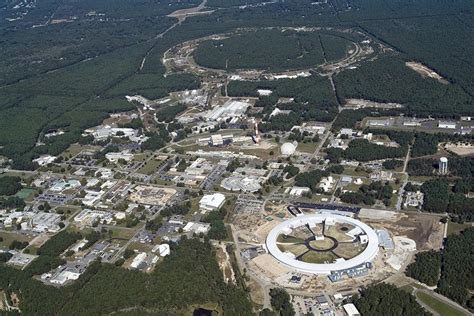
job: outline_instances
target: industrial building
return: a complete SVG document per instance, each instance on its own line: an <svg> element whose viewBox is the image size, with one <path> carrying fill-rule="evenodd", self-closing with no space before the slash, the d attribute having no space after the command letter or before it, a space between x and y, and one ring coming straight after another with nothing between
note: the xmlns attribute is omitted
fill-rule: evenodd
<svg viewBox="0 0 474 316"><path fill-rule="evenodd" d="M237 117L243 117L247 109L252 104L242 101L230 100L223 105L216 107L205 115L205 119L208 121L224 121L230 118L233 119Z"/></svg>
<svg viewBox="0 0 474 316"><path fill-rule="evenodd" d="M208 211L212 211L220 209L220 207L224 204L225 200L225 195L224 195L220 193L213 193L215 194L204 195L201 199L199 203L199 206L201 210Z"/></svg>
<svg viewBox="0 0 474 316"><path fill-rule="evenodd" d="M237 175L226 178L221 181L221 187L227 190L232 191L250 192L251 193L256 192L261 189L261 184L260 186L259 180L253 177L249 177Z"/></svg>
<svg viewBox="0 0 474 316"><path fill-rule="evenodd" d="M447 129L455 129L456 127L456 122L444 121L439 121L438 124L438 128Z"/></svg>
<svg viewBox="0 0 474 316"><path fill-rule="evenodd" d="M342 306L347 316L358 316L362 315L360 313L354 304L350 303Z"/></svg>
<svg viewBox="0 0 474 316"><path fill-rule="evenodd" d="M123 160L127 162L133 161L134 155L128 151L123 151L121 152L112 152L108 153L105 155L106 159L113 163L117 163L119 160Z"/></svg>

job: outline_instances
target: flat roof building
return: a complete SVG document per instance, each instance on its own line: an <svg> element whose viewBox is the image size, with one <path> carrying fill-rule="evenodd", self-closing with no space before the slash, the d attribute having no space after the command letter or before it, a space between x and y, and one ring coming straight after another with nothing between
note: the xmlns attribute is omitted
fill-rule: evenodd
<svg viewBox="0 0 474 316"><path fill-rule="evenodd" d="M343 305L343 308L346 314L346 315L351 316L359 316L361 315L357 308L356 308L354 304L350 303L348 304Z"/></svg>
<svg viewBox="0 0 474 316"><path fill-rule="evenodd" d="M220 193L216 193L214 194L204 195L201 199L199 203L200 209L208 211L218 210L224 203L225 201L225 195Z"/></svg>

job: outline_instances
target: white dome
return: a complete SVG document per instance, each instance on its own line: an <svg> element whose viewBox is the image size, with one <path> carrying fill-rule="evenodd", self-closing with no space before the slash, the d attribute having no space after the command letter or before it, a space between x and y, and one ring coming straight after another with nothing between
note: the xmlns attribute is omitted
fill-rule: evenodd
<svg viewBox="0 0 474 316"><path fill-rule="evenodd" d="M289 156L293 154L295 152L296 148L297 147L293 144L288 142L286 143L284 143L281 147L281 154L285 156Z"/></svg>

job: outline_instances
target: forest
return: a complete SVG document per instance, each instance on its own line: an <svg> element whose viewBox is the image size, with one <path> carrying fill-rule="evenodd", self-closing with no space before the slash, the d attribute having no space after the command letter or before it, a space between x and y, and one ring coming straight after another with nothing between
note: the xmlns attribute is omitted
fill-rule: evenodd
<svg viewBox="0 0 474 316"><path fill-rule="evenodd" d="M374 144L365 139L355 139L350 142L348 148L344 152L344 157L351 160L363 161L363 162L367 161L383 159L390 158L399 158L405 156L407 151L407 146L397 147L391 147L380 145Z"/></svg>
<svg viewBox="0 0 474 316"><path fill-rule="evenodd" d="M438 282L440 276L441 264L441 255L439 251L429 250L431 251L420 252L415 255L415 262L408 265L405 271L406 275L419 281L429 286L435 286Z"/></svg>
<svg viewBox="0 0 474 316"><path fill-rule="evenodd" d="M467 182L472 182L472 179L467 178L463 180L458 180L454 186L451 186L449 182L445 179L432 179L423 183L421 190L424 194L424 199L422 209L429 212L440 213L448 212L455 218L468 221L472 221L474 217L474 199L466 197L464 192L472 190L472 187L465 187L465 189L461 189L460 186Z"/></svg>
<svg viewBox="0 0 474 316"><path fill-rule="evenodd" d="M183 41L212 34L229 32L239 27L266 26L299 26L304 25L330 27L341 23L349 27L360 27L369 35L400 51L399 55L364 64L357 69L341 72L336 78L336 84L341 96L354 95L373 96L377 99L396 99L402 101L411 96L416 99L406 101L406 113L425 114L429 103L430 114L442 116L456 116L467 111L472 113L472 75L465 57L472 55L473 47L466 38L471 30L467 27L473 21L469 10L472 3L468 0L454 0L447 5L443 2L402 0L385 5L378 5L369 0L349 0L332 5L321 3L315 6L311 0L290 0L253 7L238 8L241 1L216 1L211 5L227 7L216 10L213 14L196 16L188 19L161 37L156 36L176 21L164 16L177 9L198 5L199 0L167 1L140 0L140 6L126 0L111 5L109 0L92 1L48 0L39 3L20 19L0 24L2 44L0 67L0 87L2 94L0 101L0 126L5 127L0 137L1 154L14 159L14 167L20 169L32 169L31 159L43 153L56 153L78 139L78 129L94 126L111 112L124 110L124 105L116 101L109 104L106 109L94 110L97 103L114 95L123 95L129 87L132 92L143 85L142 93L148 96L162 96L166 89L172 90L178 88L161 80L165 70L160 59L168 48ZM67 134L44 147L34 148L35 140L48 129L52 121L56 123L66 119L71 127ZM451 84L444 85L422 77L404 66L403 61L408 59L422 62L447 78ZM324 90L322 103L335 102L330 89L314 90L314 85L294 94L315 101ZM320 37L327 55L337 53L342 44L338 39L325 46L325 36ZM4 3L5 10L0 11L0 17L7 18L15 11L10 3ZM416 93L400 95L399 91L412 83ZM439 52L453 52L456 58L433 58ZM46 17L54 13L57 20L66 23L46 24ZM175 84L181 87L195 84L191 77ZM442 31L432 25L439 20L430 17L437 13L443 26ZM101 15L87 15L94 11L108 16L105 23ZM448 23L454 13L460 19L453 23ZM144 75L151 75L156 84L148 81ZM328 119L333 113L328 110L322 116ZM366 87L370 90L362 94L361 87ZM420 17L406 20L406 16ZM380 77L387 70L386 77ZM381 70L374 74L374 69ZM427 36L420 38L421 33Z"/></svg>
<svg viewBox="0 0 474 316"><path fill-rule="evenodd" d="M439 159L422 158L410 159L407 167L407 171L409 175L418 176L433 176L439 165ZM449 157L448 160L449 165L448 170L449 174L456 177L474 177L474 157Z"/></svg>
<svg viewBox="0 0 474 316"><path fill-rule="evenodd" d="M407 267L406 274L411 277L431 286L437 285L437 292L448 297L461 305L466 306L470 308L474 307L474 298L468 291L474 287L474 271L469 263L474 259L474 254L470 250L474 242L474 228L468 228L460 233L449 235L445 240L443 249L439 252L433 250L416 254L415 262Z"/></svg>
<svg viewBox="0 0 474 316"><path fill-rule="evenodd" d="M393 285L384 283L380 283L373 285L371 285L361 291L360 295L355 295L352 300L354 304L363 316L378 316L382 315L389 316L398 316L402 315L407 316L427 316L431 314L423 309L416 301L415 297L409 293L397 288Z"/></svg>
<svg viewBox="0 0 474 316"><path fill-rule="evenodd" d="M206 41L200 44L193 54L194 60L200 65L210 68L231 70L242 69L260 69L272 71L282 71L286 70L314 68L328 60L332 61L344 58L348 49L352 46L350 41L341 36L320 32L307 32L283 31L276 29L251 31L232 35L227 39Z"/></svg>
<svg viewBox="0 0 474 316"><path fill-rule="evenodd" d="M340 196L341 201L346 203L355 204L360 204L371 205L375 204L376 200L381 200L386 206L390 206L390 200L393 194L392 192L393 190L392 186L388 183L383 183L379 181L375 181L368 185L364 184L360 186L358 191L354 192L346 192L341 195Z"/></svg>
<svg viewBox="0 0 474 316"><path fill-rule="evenodd" d="M15 194L22 189L21 181L21 177L9 176L4 176L0 177L0 197L1 195L5 195L9 196Z"/></svg>
<svg viewBox="0 0 474 316"><path fill-rule="evenodd" d="M318 184L323 176L329 176L329 172L320 170L313 170L308 172L300 173L295 177L295 184L298 186L309 187L314 194L317 190L318 188Z"/></svg>
<svg viewBox="0 0 474 316"><path fill-rule="evenodd" d="M395 102L404 105L403 112L410 115L424 116L455 117L474 114L473 98L458 85L454 84L444 84L430 78L424 78L414 71L405 66L405 60L398 56L385 56L369 62L364 63L356 69L349 69L339 73L335 78L339 99L353 98L370 100L380 102Z"/></svg>
<svg viewBox="0 0 474 316"><path fill-rule="evenodd" d="M30 278L27 273L0 264L0 288L12 292L20 291L20 307L23 313L30 315L94 315L118 312L128 309L150 313L157 312L169 315L179 313L189 306L194 304L217 303L226 315L250 315L252 311L251 305L246 293L241 289L233 285L227 285L223 280L222 273L218 266L213 248L207 241L203 242L197 239L183 239L179 245L172 245L171 255L166 257L150 275L139 272L127 270L107 264L93 263L84 274L73 284L60 289L42 284L40 281Z"/></svg>
<svg viewBox="0 0 474 316"><path fill-rule="evenodd" d="M449 235L445 241L444 247L442 251L442 256L441 277L438 284L437 292L450 298L462 305L474 308L474 299L468 291L474 288L474 271L471 264L465 264L473 262L474 258L474 254L471 250L474 243L474 228L469 228L458 234Z"/></svg>
<svg viewBox="0 0 474 316"><path fill-rule="evenodd" d="M317 75L313 75L308 77L301 77L294 79L287 79L252 81L231 81L228 85L228 92L229 96L241 97L250 96L258 97L257 89L268 89L273 91L270 97L261 97L260 101L267 100L271 102L257 102L256 106L274 105L280 97L293 98L296 103L308 103L312 106L322 109L327 109L338 106L337 105L329 80L328 79Z"/></svg>

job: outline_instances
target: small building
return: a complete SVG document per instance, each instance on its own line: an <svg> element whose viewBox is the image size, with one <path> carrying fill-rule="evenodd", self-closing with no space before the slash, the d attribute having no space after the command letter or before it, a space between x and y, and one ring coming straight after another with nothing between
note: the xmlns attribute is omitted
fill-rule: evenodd
<svg viewBox="0 0 474 316"><path fill-rule="evenodd" d="M310 192L310 188L309 187L305 187L293 186L292 188L288 188L285 193L289 193L290 196L301 196L305 193Z"/></svg>
<svg viewBox="0 0 474 316"><path fill-rule="evenodd" d="M145 260L147 256L148 255L144 252L138 254L133 260L130 266L132 268L137 269Z"/></svg>
<svg viewBox="0 0 474 316"><path fill-rule="evenodd" d="M354 304L350 303L348 304L343 305L343 308L347 316L359 316L361 315L357 308L356 308Z"/></svg>
<svg viewBox="0 0 474 316"><path fill-rule="evenodd" d="M106 159L113 163L115 163L119 161L119 160L123 160L127 162L129 162L133 160L134 156L133 154L127 151L122 151L124 152L112 152L108 153L105 155Z"/></svg>
<svg viewBox="0 0 474 316"><path fill-rule="evenodd" d="M389 234L387 230L382 229L380 230L376 230L379 242L379 246L380 246L385 249L383 250L390 251L395 249L394 244L392 239Z"/></svg>
<svg viewBox="0 0 474 316"><path fill-rule="evenodd" d="M42 155L38 158L33 160L33 162L35 162L40 166L44 166L54 162L56 159L56 157L55 156L47 155Z"/></svg>
<svg viewBox="0 0 474 316"><path fill-rule="evenodd" d="M188 232L196 234L206 234L209 232L210 228L210 224L204 223L188 222L183 229L184 232L188 233Z"/></svg>
<svg viewBox="0 0 474 316"><path fill-rule="evenodd" d="M439 121L438 124L438 128L449 129L454 129L456 128L456 124L455 122L443 121Z"/></svg>
<svg viewBox="0 0 474 316"><path fill-rule="evenodd" d="M329 304L328 300L325 295L320 295L315 297L316 300L319 305L319 306L324 307L330 306L329 305Z"/></svg>
<svg viewBox="0 0 474 316"><path fill-rule="evenodd" d="M169 244L163 243L165 244L156 245L152 250L153 253L158 252L159 256L164 257L170 254L170 248Z"/></svg>
<svg viewBox="0 0 474 316"><path fill-rule="evenodd" d="M343 128L340 130L340 134L341 136L343 135L348 136L352 136L354 132L353 131L352 129L348 128Z"/></svg>
<svg viewBox="0 0 474 316"><path fill-rule="evenodd" d="M199 203L200 210L201 209L207 211L212 211L220 209L220 207L224 204L225 200L225 195L220 193L213 193L215 194L204 195L201 199Z"/></svg>

